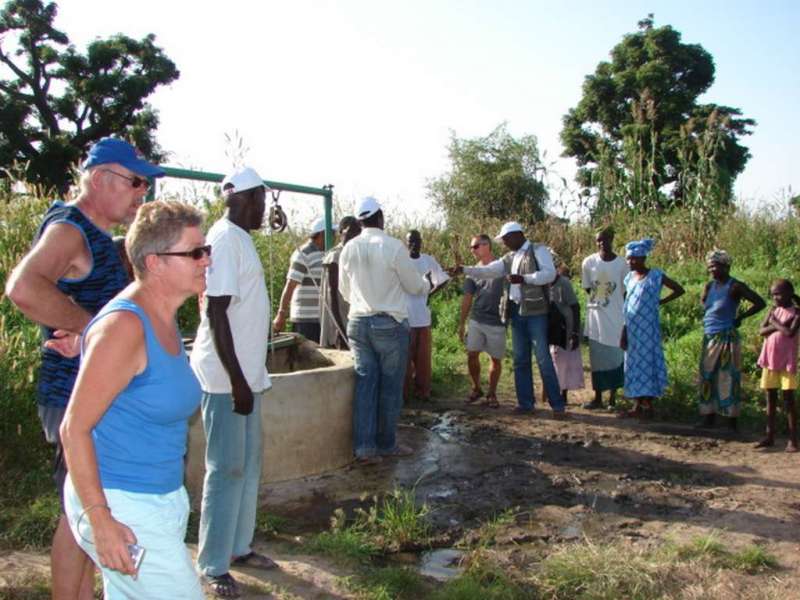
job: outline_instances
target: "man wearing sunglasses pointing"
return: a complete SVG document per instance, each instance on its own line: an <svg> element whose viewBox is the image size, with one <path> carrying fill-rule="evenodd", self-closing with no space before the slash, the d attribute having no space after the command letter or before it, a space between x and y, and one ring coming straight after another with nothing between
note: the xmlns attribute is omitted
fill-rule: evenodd
<svg viewBox="0 0 800 600"><path fill-rule="evenodd" d="M80 177L80 192L76 200L69 203L55 201L45 215L32 248L12 272L7 282L6 293L27 317L41 325L45 341L37 387L38 409L47 441L57 446L54 477L61 493L66 473L58 432L78 371L77 342L79 335L95 314L128 283L128 277L108 229L132 221L147 189L148 178L164 176L162 169L142 159L131 145L121 139L104 138L91 147ZM93 598L94 567L90 559L77 544L62 513L51 546L52 594L53 599L86 600ZM69 351L70 356L60 354Z"/></svg>
<svg viewBox="0 0 800 600"><path fill-rule="evenodd" d="M240 595L239 585L229 572L231 564L261 568L273 568L277 565L267 557L252 550L262 459L261 430L261 398L272 385L265 366L270 319L270 306L262 266L249 231L261 228L265 209L266 186L260 176L252 168L241 168L227 176L221 184L226 206L225 214L208 230L207 241L213 248L213 262L206 275L206 291L201 311L201 320L191 357L191 363L203 390L201 406L203 424L206 435L206 470L203 489L197 563L207 589L218 597L232 598Z"/></svg>

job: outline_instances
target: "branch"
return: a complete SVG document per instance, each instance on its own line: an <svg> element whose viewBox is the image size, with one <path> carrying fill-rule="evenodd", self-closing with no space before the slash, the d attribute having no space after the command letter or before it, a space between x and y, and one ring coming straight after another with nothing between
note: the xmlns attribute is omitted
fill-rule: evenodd
<svg viewBox="0 0 800 600"><path fill-rule="evenodd" d="M0 90L8 94L9 96L23 100L27 102L33 102L34 99L32 95L22 93L18 90L16 90L2 81L0 81Z"/></svg>
<svg viewBox="0 0 800 600"><path fill-rule="evenodd" d="M26 82L27 84L32 86L32 82L30 76L22 70L2 52L2 50L0 47L0 60L10 68L18 78Z"/></svg>
<svg viewBox="0 0 800 600"><path fill-rule="evenodd" d="M57 119L55 115L48 104L46 91L43 91L40 81L42 74L42 65L37 54L34 40L31 38L28 49L34 74L34 78L30 84L34 93L34 101L42 120L48 127L52 135L60 134L60 127ZM46 74L46 65L44 70Z"/></svg>

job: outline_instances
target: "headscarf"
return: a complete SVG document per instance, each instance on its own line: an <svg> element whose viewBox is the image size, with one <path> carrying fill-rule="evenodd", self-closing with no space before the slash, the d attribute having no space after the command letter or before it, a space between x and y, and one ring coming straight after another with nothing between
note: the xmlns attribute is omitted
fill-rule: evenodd
<svg viewBox="0 0 800 600"><path fill-rule="evenodd" d="M730 266L732 263L732 258L729 253L724 250L715 248L706 255L706 263L709 264L715 263L726 266Z"/></svg>
<svg viewBox="0 0 800 600"><path fill-rule="evenodd" d="M626 252L626 257L646 257L651 252L654 245L654 240L647 238L640 240L632 241L626 244L625 248Z"/></svg>

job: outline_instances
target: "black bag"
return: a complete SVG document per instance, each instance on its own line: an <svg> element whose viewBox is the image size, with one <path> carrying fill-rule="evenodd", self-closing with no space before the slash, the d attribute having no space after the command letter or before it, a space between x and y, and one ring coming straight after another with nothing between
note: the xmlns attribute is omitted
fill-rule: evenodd
<svg viewBox="0 0 800 600"><path fill-rule="evenodd" d="M567 324L564 316L555 303L549 302L548 319L547 338L549 344L558 346L566 350L568 342Z"/></svg>

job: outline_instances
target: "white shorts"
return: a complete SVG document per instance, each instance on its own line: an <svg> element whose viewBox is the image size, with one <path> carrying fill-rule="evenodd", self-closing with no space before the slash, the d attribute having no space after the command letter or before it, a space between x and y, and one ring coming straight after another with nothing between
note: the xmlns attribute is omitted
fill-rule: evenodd
<svg viewBox="0 0 800 600"><path fill-rule="evenodd" d="M76 541L101 570L106 600L125 600L133 598L144 600L204 600L204 596L198 575L195 571L189 551L184 543L189 513L188 496L184 487L166 494L153 494L137 493L114 489L104 489L105 496L114 518L131 528L137 539L137 544L146 550L136 579L100 565L94 544L90 522L86 515L81 519L83 508L69 476L65 485L65 513Z"/></svg>
<svg viewBox="0 0 800 600"><path fill-rule="evenodd" d="M503 325L496 326L484 324L478 322L472 319L468 320L468 330L466 338L466 347L468 352L486 352L493 358L500 360L504 357L506 346L506 329Z"/></svg>

